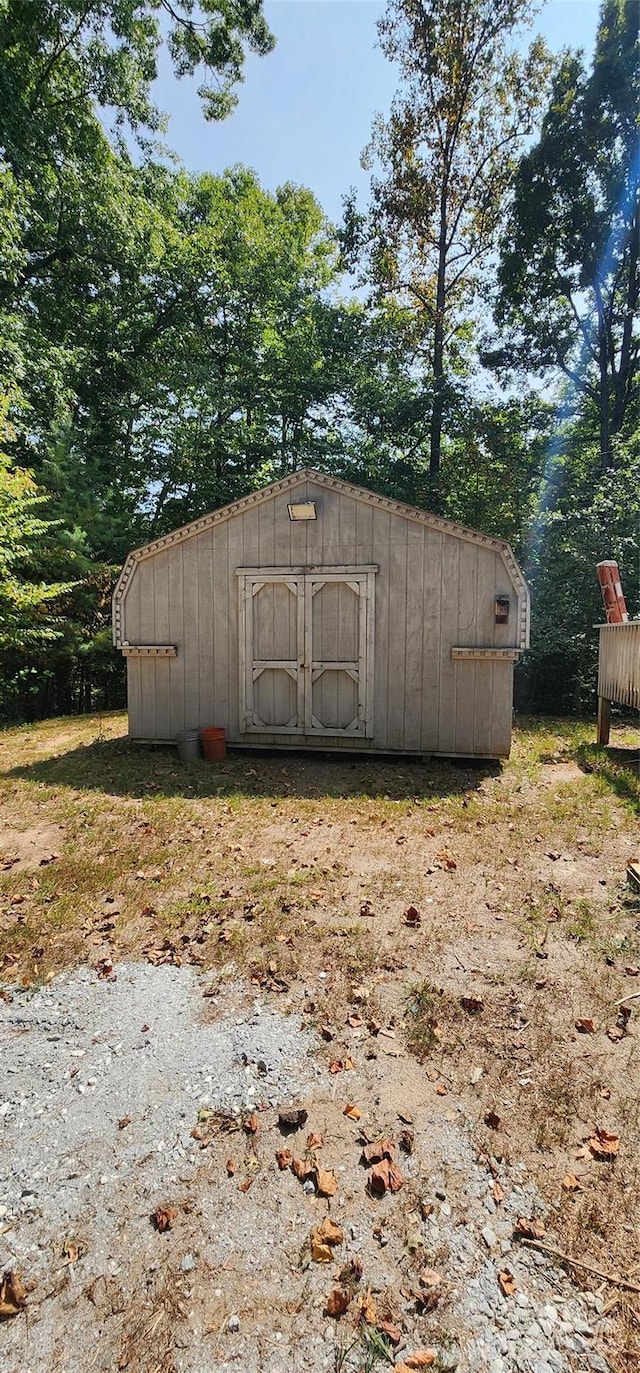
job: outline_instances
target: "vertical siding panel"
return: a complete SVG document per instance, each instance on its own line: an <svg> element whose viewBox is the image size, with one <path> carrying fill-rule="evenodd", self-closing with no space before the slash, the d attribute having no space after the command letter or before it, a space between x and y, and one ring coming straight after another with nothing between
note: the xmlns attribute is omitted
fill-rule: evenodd
<svg viewBox="0 0 640 1373"><path fill-rule="evenodd" d="M249 508L241 518L232 520L229 524L234 525L238 523L242 523L243 539L243 552L242 556L243 562L246 566L260 566L259 541L259 507L255 506L253 508ZM229 568L232 573L235 569Z"/></svg>
<svg viewBox="0 0 640 1373"><path fill-rule="evenodd" d="M490 611L492 622L492 638L487 641L500 647L512 646L517 643L519 608L519 599L501 554L494 554L494 583L490 598ZM510 602L509 620L507 624L495 624L495 598L496 594L509 596Z"/></svg>
<svg viewBox="0 0 640 1373"><path fill-rule="evenodd" d="M305 565L308 561L307 555L308 531L310 522L304 521L289 521L290 527L290 548L292 565ZM302 503L308 499L314 499L314 492L308 493L308 483L305 481L288 493L288 501L294 503Z"/></svg>
<svg viewBox="0 0 640 1373"><path fill-rule="evenodd" d="M183 593L184 615L184 700L185 726L191 728L199 725L199 625L200 612L198 574L198 557L197 538L193 537L183 542Z"/></svg>
<svg viewBox="0 0 640 1373"><path fill-rule="evenodd" d="M133 657L127 659L127 688L128 706L129 738L143 738L141 665L141 659Z"/></svg>
<svg viewBox="0 0 640 1373"><path fill-rule="evenodd" d="M490 754L492 745L492 715L494 691L494 663L489 661L484 663L479 661L475 665L476 670L474 712L474 751L478 753Z"/></svg>
<svg viewBox="0 0 640 1373"><path fill-rule="evenodd" d="M306 487L307 494L306 498L316 503L316 520L307 522L306 563L311 566L320 566L323 562L324 503L327 492L323 488L311 482Z"/></svg>
<svg viewBox="0 0 640 1373"><path fill-rule="evenodd" d="M356 503L353 499L343 495L339 499L339 555L337 560L339 564L352 565L356 562Z"/></svg>
<svg viewBox="0 0 640 1373"><path fill-rule="evenodd" d="M227 536L227 560L224 590L225 614L227 629L227 668L226 713L225 721L215 721L226 728L230 739L237 739L239 731L239 593L236 568L243 565L250 566L244 545L244 519L232 519L226 522ZM249 527L249 535L252 541L251 545L255 559L257 555L257 512L253 511Z"/></svg>
<svg viewBox="0 0 640 1373"><path fill-rule="evenodd" d="M139 601L139 637L138 642L148 644L156 641L155 611L154 562L153 557L149 557L138 564L136 579L138 585Z"/></svg>
<svg viewBox="0 0 640 1373"><path fill-rule="evenodd" d="M441 569L443 538L442 532L426 528L424 532L425 539L423 573L422 675L422 705L421 746L424 751L437 751L439 743L441 624Z"/></svg>
<svg viewBox="0 0 640 1373"><path fill-rule="evenodd" d="M276 565L275 548L275 513L276 503L273 499L262 504L258 509L259 533L259 550L258 565L262 567L268 567Z"/></svg>
<svg viewBox="0 0 640 1373"><path fill-rule="evenodd" d="M471 647L478 644L477 617L478 546L465 541L459 541L459 581L457 646ZM476 664L472 661L458 661L456 674L455 739L456 753L467 754L474 752L474 713L476 678Z"/></svg>
<svg viewBox="0 0 640 1373"><path fill-rule="evenodd" d="M406 666L404 748L419 751L421 746L423 644L424 588L425 529L422 525L412 523L407 526L407 583L406 606Z"/></svg>
<svg viewBox="0 0 640 1373"><path fill-rule="evenodd" d="M291 553L291 522L289 518L287 507L289 494L285 492L277 497L271 504L274 510L274 566L290 566L292 562Z"/></svg>
<svg viewBox="0 0 640 1373"><path fill-rule="evenodd" d="M137 641L142 644L151 644L158 641L156 633L155 596L153 558L147 558L138 565L136 580L138 585L139 601L139 627ZM140 737L152 739L156 736L156 697L155 664L153 659L140 660L139 684L140 688Z"/></svg>
<svg viewBox="0 0 640 1373"><path fill-rule="evenodd" d="M197 675L198 689L197 718L193 721L203 728L214 723L214 689L213 656L214 619L213 606L213 541L211 528L200 534L195 541L197 546L198 607L197 642Z"/></svg>
<svg viewBox="0 0 640 1373"><path fill-rule="evenodd" d="M362 564L369 564L376 563L378 559L373 542L373 526L374 508L367 503L357 501L356 506L356 562Z"/></svg>
<svg viewBox="0 0 640 1373"><path fill-rule="evenodd" d="M500 594L512 594L512 590L507 586L506 592L501 584L500 572L503 565L501 557L492 550L484 549L480 547L477 551L478 556L477 615L477 635L474 644L484 647L490 647L497 643L495 618L495 598L500 585ZM516 600L512 599L509 625L504 627L508 631L507 636L500 641L504 646L515 642L517 610Z"/></svg>
<svg viewBox="0 0 640 1373"><path fill-rule="evenodd" d="M330 488L322 491L321 507L323 551L322 561L325 566L337 565L342 562L340 547L340 512L342 497Z"/></svg>
<svg viewBox="0 0 640 1373"><path fill-rule="evenodd" d="M513 665L509 662L500 663L496 662L494 666L492 700L491 739L490 752L497 757L508 757L511 745L513 687Z"/></svg>
<svg viewBox="0 0 640 1373"><path fill-rule="evenodd" d="M374 738L377 748L385 748L388 744L388 691L389 637L390 537L390 517L386 511L373 509L373 544L379 569L376 579L374 693Z"/></svg>
<svg viewBox="0 0 640 1373"><path fill-rule="evenodd" d="M185 656L184 609L183 544L178 544L169 551L169 641L177 645L177 657L170 660L171 705L170 718L170 737L175 737L177 731L185 727Z"/></svg>
<svg viewBox="0 0 640 1373"><path fill-rule="evenodd" d="M228 521L212 529L213 539L212 557L213 561L213 671L214 693L214 719L210 722L213 726L227 728L229 716L229 651L228 630L229 608L229 583L238 581L232 570L230 575L228 556L228 531L232 521ZM237 608L238 590L234 584L232 605Z"/></svg>
<svg viewBox="0 0 640 1373"><path fill-rule="evenodd" d="M157 643L170 643L169 616L169 552L161 551L149 561L153 564L155 612L155 638ZM156 714L155 737L163 739L171 739L171 659L158 659L156 663L155 680Z"/></svg>
<svg viewBox="0 0 640 1373"><path fill-rule="evenodd" d="M460 539L444 534L442 547L440 597L440 687L438 745L440 752L455 753L456 723L456 664L451 660L450 651L456 643L458 631L458 614Z"/></svg>
<svg viewBox="0 0 640 1373"><path fill-rule="evenodd" d="M407 563L407 540L408 522L399 516L390 516L389 572L389 613L387 683L388 702L387 725L387 747L394 749L402 749L404 738L406 664Z"/></svg>

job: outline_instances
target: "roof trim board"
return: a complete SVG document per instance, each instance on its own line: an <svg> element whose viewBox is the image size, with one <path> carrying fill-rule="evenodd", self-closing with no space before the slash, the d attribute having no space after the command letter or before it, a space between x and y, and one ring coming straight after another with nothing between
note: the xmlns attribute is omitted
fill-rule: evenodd
<svg viewBox="0 0 640 1373"><path fill-rule="evenodd" d="M122 647L122 608L133 572L138 563L169 547L185 541L216 525L224 522L295 487L306 480L381 509L455 537L493 550L501 556L513 585L519 595L519 647L524 650L529 644L530 595L527 584L508 542L455 523L426 511L378 494L339 478L308 468L302 468L282 479L197 519L132 551L127 557L113 593L113 640L116 647Z"/></svg>

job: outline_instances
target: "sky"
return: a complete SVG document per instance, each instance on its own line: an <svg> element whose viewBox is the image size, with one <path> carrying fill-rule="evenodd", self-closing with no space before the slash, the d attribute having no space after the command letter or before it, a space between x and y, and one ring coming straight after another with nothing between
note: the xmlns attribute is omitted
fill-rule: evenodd
<svg viewBox="0 0 640 1373"><path fill-rule="evenodd" d="M370 175L360 168L360 154L369 140L374 114L388 112L395 88L394 70L377 47L376 21L385 7L374 0L265 0L265 16L277 40L275 50L265 58L248 57L236 112L220 124L207 123L201 113L194 80L175 80L165 53L155 91L156 102L170 117L165 139L189 170L219 173L236 162L254 168L264 188L273 191L287 180L311 188L331 220L340 220L342 196L354 185L361 203L366 195ZM555 52L566 46L592 52L599 9L598 0L548 0L534 25Z"/></svg>

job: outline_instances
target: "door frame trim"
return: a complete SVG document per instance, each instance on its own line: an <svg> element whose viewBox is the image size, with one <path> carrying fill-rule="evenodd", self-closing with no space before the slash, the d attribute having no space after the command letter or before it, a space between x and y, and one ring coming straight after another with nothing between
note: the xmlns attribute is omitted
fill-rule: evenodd
<svg viewBox="0 0 640 1373"><path fill-rule="evenodd" d="M378 564L308 565L296 566L236 567L239 592L239 733L244 736L252 733L315 738L323 736L352 739L373 737L375 612L375 575L379 569ZM311 620L313 599L306 594L307 584L316 580L345 582L349 578L357 578L359 586L359 654L358 711L354 721L345 729L314 724L311 706L312 694ZM278 664L293 677L293 666L296 670L298 724L273 725L254 722L253 700L254 662L253 656L252 617L247 612L248 602L252 607L254 593L252 582L269 583L297 582L297 660L278 660Z"/></svg>

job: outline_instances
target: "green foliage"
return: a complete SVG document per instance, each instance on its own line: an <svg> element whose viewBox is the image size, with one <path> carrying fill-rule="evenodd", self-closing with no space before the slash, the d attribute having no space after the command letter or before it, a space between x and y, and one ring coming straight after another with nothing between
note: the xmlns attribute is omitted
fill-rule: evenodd
<svg viewBox="0 0 640 1373"><path fill-rule="evenodd" d="M259 1L107 0L100 4L30 0L0 6L0 390L6 396L4 456L0 461L0 714L29 716L122 703L124 669L110 642L110 592L117 569L131 547L307 463L512 540L534 589L534 646L520 688L530 703L557 709L587 702L595 681L593 621L600 615L593 563L605 555L618 556L628 588L637 586L638 462L631 421L637 393L637 241L631 165L637 107L636 28L627 0L605 0L593 69L568 53L559 66L540 139L519 163L512 211L506 216L522 138L532 132L550 63L540 41L519 55L513 37L531 18L530 0L392 0L379 28L384 50L399 67L400 87L389 118L375 127L374 213L362 215L351 198L339 237L309 190L288 184L268 194L249 170L236 166L221 176L185 174L155 142L163 122L151 99L161 44L166 43L176 75L197 74L205 116L218 119L231 107L246 52L267 52L272 44ZM516 391L496 392L478 365L477 341L502 230L500 366L541 371L547 383L542 400L521 370ZM555 419L553 383L559 369L569 373L585 398L578 422ZM360 261L370 288L368 301L340 296L341 273ZM600 479L604 451L617 476Z"/></svg>
<svg viewBox="0 0 640 1373"><path fill-rule="evenodd" d="M0 450L0 652L4 654L25 652L30 649L39 649L60 639L64 633L60 604L62 598L72 590L73 582L53 582L46 578L47 567L52 561L51 544L57 533L57 524L44 516L48 496L39 490L30 472L13 466L8 456ZM0 410L0 442L11 436L6 430L6 423Z"/></svg>
<svg viewBox="0 0 640 1373"><path fill-rule="evenodd" d="M625 442L615 441L615 467L602 474L598 441L587 424L566 433L561 449L550 456L544 503L532 524L525 556L525 568L532 587L532 647L521 669L520 697L530 708L569 713L595 707L598 639L593 626L604 619L601 598L594 565L606 557L618 560L630 614L640 615L640 436Z"/></svg>
<svg viewBox="0 0 640 1373"><path fill-rule="evenodd" d="M430 382L430 475L436 480L440 470L443 424L450 409L450 388L469 365L472 320L497 237L518 154L524 138L531 133L551 63L543 42L537 38L523 56L515 48L515 35L532 21L531 0L391 0L378 28L384 53L399 68L400 84L388 121L377 120L368 157L380 161L383 173L373 179L368 275L377 290L389 290L411 303L421 341L420 365ZM362 240L364 227L352 204L347 206L345 244L353 251Z"/></svg>
<svg viewBox="0 0 640 1373"><path fill-rule="evenodd" d="M640 275L638 267L640 156L638 138L640 123L640 58L638 5L632 0L604 0L592 70L587 72L582 54L566 53L557 72L539 140L520 162L511 213L503 231L498 322L512 331L508 347L496 356L508 369L515 363L546 375L558 367L570 381L578 399L592 402L598 412L601 468L613 462L612 437L623 432L638 403L638 351L637 316L640 299Z"/></svg>

